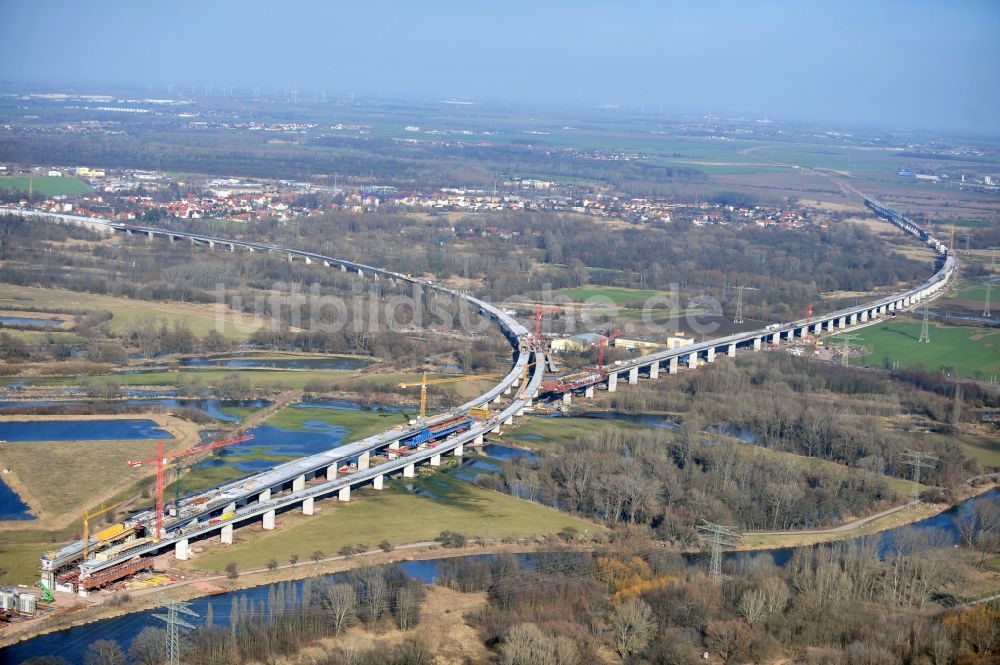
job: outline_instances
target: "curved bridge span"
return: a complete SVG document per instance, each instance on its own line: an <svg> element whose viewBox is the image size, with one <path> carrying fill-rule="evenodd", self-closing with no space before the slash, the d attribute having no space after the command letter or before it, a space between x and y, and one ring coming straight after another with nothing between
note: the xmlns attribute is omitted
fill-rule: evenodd
<svg viewBox="0 0 1000 665"><path fill-rule="evenodd" d="M386 476L414 477L417 464L440 465L442 454L463 455L465 446L483 443L484 437L511 423L543 392L570 400L573 393L591 396L598 383L614 392L620 379L634 385L641 376L656 379L661 368L672 375L681 364L696 368L700 362L713 362L718 352L734 357L738 349L759 351L765 342L775 345L814 333L848 328L915 305L937 295L957 269L957 261L945 246L911 221L873 200L864 203L877 215L926 243L938 251L937 270L929 280L904 292L826 314L638 357L567 384L543 384L545 353L533 347L531 333L514 318L488 302L430 282L374 266L300 250L198 234L131 225L90 218L29 210L0 208L0 213L80 224L102 232L136 234L230 251L271 252L371 279L386 279L393 283L409 283L462 299L498 326L512 345L513 358L510 371L489 391L451 411L287 463L184 499L160 536L134 541L135 547L120 547L82 559L84 543L80 540L41 557L41 579L51 588L59 578L75 580L82 590L97 588L152 565L152 557L172 548L177 559L188 559L191 541L218 536L223 543L232 543L233 529L261 521L264 529L274 529L276 514L294 509L312 515L315 501L330 498L349 501L351 490L368 485L381 490ZM129 518L125 526L155 525L155 511L146 511ZM469 411L489 404L501 409L487 418L473 418ZM371 459L376 454L389 460L372 466ZM340 471L349 463L354 470L346 474ZM99 545L92 538L89 548Z"/></svg>

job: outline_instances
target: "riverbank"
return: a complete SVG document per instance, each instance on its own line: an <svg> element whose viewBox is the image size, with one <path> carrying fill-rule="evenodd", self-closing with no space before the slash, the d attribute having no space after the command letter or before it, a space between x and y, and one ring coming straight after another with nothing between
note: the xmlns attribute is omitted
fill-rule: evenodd
<svg viewBox="0 0 1000 665"><path fill-rule="evenodd" d="M741 545L733 551L759 551L810 546L822 543L877 534L923 521L935 517L959 504L987 493L1000 487L995 481L974 487L969 487L969 491L956 503L916 504L908 503L840 525L819 529L744 534Z"/></svg>
<svg viewBox="0 0 1000 665"><path fill-rule="evenodd" d="M349 557L333 556L315 561L310 560L281 565L274 569L262 568L241 572L234 580L225 575L207 575L183 577L168 585L128 592L130 599L128 603L114 606L109 601L116 595L105 591L78 602L88 605L83 609L56 618L42 617L6 626L0 638L0 649L46 634L155 608L160 605L159 594L164 592L172 599L184 601L287 581L292 581L349 571L364 565L384 565L410 561L423 561L465 556L533 553L552 550L553 544L546 542L523 544L498 543L445 549L436 542L425 541L397 546L388 552L377 549ZM587 546L562 546L567 550L588 552L594 548Z"/></svg>

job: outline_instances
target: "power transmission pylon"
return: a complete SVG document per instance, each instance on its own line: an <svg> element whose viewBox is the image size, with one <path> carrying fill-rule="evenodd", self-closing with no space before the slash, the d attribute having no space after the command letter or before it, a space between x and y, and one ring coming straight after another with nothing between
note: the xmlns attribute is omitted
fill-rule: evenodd
<svg viewBox="0 0 1000 665"><path fill-rule="evenodd" d="M167 598L165 594L160 593L160 599L167 611L166 615L153 613L153 617L165 622L167 633L167 665L180 665L180 627L192 629L196 628L178 615L183 614L195 617L200 616L189 608L188 604Z"/></svg>
<svg viewBox="0 0 1000 665"><path fill-rule="evenodd" d="M726 539L731 538L737 541L743 536L731 528L702 520L702 524L696 525L697 530L702 532L701 539L709 542L711 555L710 562L710 576L716 580L721 579L721 554L723 546L734 547L739 544Z"/></svg>
<svg viewBox="0 0 1000 665"><path fill-rule="evenodd" d="M987 280L985 284L986 286L985 304L984 308L983 315L987 317L991 315L990 312L990 298L991 292L992 280Z"/></svg>
<svg viewBox="0 0 1000 665"><path fill-rule="evenodd" d="M917 343L930 343L929 328L929 319L928 308L925 306L923 310L923 317L921 333Z"/></svg>
<svg viewBox="0 0 1000 665"><path fill-rule="evenodd" d="M851 334L846 334L838 336L838 340L842 342L841 363L845 367L849 366L849 360L851 347L850 342L861 337L859 335Z"/></svg>
<svg viewBox="0 0 1000 665"><path fill-rule="evenodd" d="M738 298L737 299L737 304L736 313L734 319L734 323L739 324L744 323L743 312L743 294L744 286L738 286L737 289Z"/></svg>
<svg viewBox="0 0 1000 665"><path fill-rule="evenodd" d="M939 458L928 453L906 449L902 454L905 459L903 463L913 467L912 478L911 501L915 502L919 499L920 473L921 468L933 468L937 465L929 462L937 462Z"/></svg>

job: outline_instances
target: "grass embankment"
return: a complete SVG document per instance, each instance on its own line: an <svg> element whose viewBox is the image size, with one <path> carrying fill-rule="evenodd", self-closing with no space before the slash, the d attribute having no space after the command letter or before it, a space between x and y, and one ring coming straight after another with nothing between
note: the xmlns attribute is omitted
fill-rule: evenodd
<svg viewBox="0 0 1000 665"><path fill-rule="evenodd" d="M28 505L36 520L0 522L0 583L30 583L37 574L38 558L44 551L59 547L80 531L84 511L94 509L103 504L110 506L137 495L151 482L154 467L128 467L126 461L133 459L148 459L156 455L156 441L90 441L7 443L0 445L0 466L12 469L3 479ZM191 423L161 414L131 414L122 417L154 420L174 437L166 443L167 452L188 448L199 440L198 427ZM32 420L58 419L114 419L118 416L38 416ZM18 420L25 416L6 416L5 420ZM102 515L95 523L104 524Z"/></svg>
<svg viewBox="0 0 1000 665"><path fill-rule="evenodd" d="M264 424L292 431L307 431L306 422L319 422L344 428L350 432L344 442L361 439L406 422L406 418L401 412L387 411L374 412L364 409L296 408L288 407L270 417Z"/></svg>
<svg viewBox="0 0 1000 665"><path fill-rule="evenodd" d="M567 526L592 533L603 530L601 526L531 502L475 487L457 480L438 475L414 481L417 486L426 485L435 498L411 494L397 481L390 481L382 492L370 489L353 492L350 502L323 501L316 504L318 515L304 516L295 511L279 515L277 530L264 532L258 525L234 531L234 545L224 549L216 542L206 543L206 553L193 558L186 566L206 572L223 571L228 563L235 562L240 569L263 568L271 558L283 564L295 553L305 562L316 550L332 556L346 545L375 547L384 540L396 544L434 540L444 530L458 531L469 536L499 537L525 537L556 533Z"/></svg>
<svg viewBox="0 0 1000 665"><path fill-rule="evenodd" d="M160 319L185 321L195 335L203 336L217 327L216 305L178 302L147 301L79 292L56 288L45 288L5 284L0 299L0 308L46 312L54 310L85 311L110 311L113 315L108 328L114 333L120 333L138 318L150 315ZM226 308L222 333L234 339L244 340L266 322L247 316L238 317L233 311Z"/></svg>
<svg viewBox="0 0 1000 665"><path fill-rule="evenodd" d="M527 448L544 448L569 445L580 437L608 427L630 430L643 429L638 425L625 421L569 416L571 417L533 417L518 421L512 427L503 429L503 437L505 441Z"/></svg>
<svg viewBox="0 0 1000 665"><path fill-rule="evenodd" d="M636 289L620 287L609 287L593 285L574 288L555 290L554 295L567 297L577 302L586 302L589 298L599 297L606 298L618 305L623 305L647 300L654 297L668 298L670 294L660 291Z"/></svg>
<svg viewBox="0 0 1000 665"><path fill-rule="evenodd" d="M852 364L879 366L898 362L900 366L910 368L920 366L931 372L943 368L960 376L969 378L988 377L1000 373L1000 331L968 326L948 326L931 324L929 329L930 343L919 343L922 323L917 321L894 319L865 328L857 332L852 344L866 347L865 355L851 358ZM830 338L830 344L837 344L839 335Z"/></svg>
<svg viewBox="0 0 1000 665"><path fill-rule="evenodd" d="M30 188L33 193L37 193L47 196L70 195L81 195L91 192L90 188L83 182L73 177L39 176L32 177L29 184L29 176L7 176L0 178L0 190L28 192Z"/></svg>

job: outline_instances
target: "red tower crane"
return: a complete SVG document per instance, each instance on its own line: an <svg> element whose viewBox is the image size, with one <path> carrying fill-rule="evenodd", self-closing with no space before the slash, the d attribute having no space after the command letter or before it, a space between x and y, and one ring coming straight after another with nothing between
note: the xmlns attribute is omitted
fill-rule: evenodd
<svg viewBox="0 0 1000 665"><path fill-rule="evenodd" d="M536 348L540 341L541 324L543 316L560 310L560 308L556 307L543 310L541 305L539 304L536 309L535 314L531 315L529 318L535 321L534 341Z"/></svg>
<svg viewBox="0 0 1000 665"><path fill-rule="evenodd" d="M608 342L617 338L625 334L625 331L619 331L606 336L601 335L599 343L598 364L598 370L603 372L603 364L605 348Z"/></svg>
<svg viewBox="0 0 1000 665"><path fill-rule="evenodd" d="M803 335L803 339L808 339L810 335L810 330L809 330L811 318L813 307L813 303L809 303L806 308L805 317L805 334Z"/></svg>
<svg viewBox="0 0 1000 665"><path fill-rule="evenodd" d="M157 445L157 457L145 460L131 460L127 462L128 466L133 467L156 463L156 495L155 508L156 514L155 539L160 540L163 536L163 522L164 468L165 464L168 460L181 458L200 453L240 443L253 439L253 434L245 434L237 437L194 447L184 451L167 456L163 452L163 441L159 441Z"/></svg>

